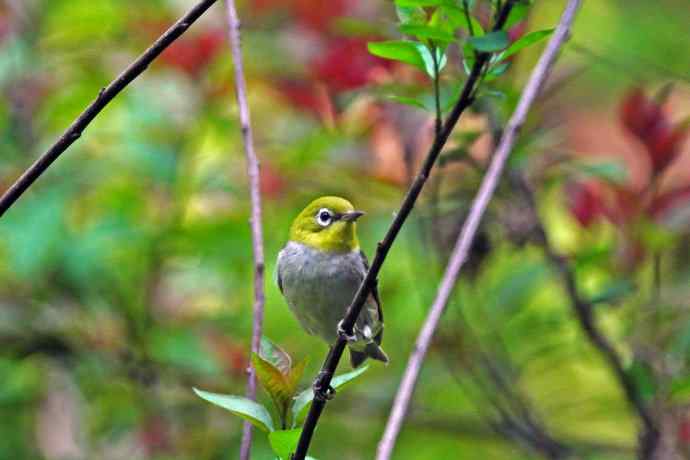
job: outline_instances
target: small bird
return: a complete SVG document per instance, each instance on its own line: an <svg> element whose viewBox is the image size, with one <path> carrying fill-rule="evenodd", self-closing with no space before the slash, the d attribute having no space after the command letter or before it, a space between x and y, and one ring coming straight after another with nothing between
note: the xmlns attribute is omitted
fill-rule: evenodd
<svg viewBox="0 0 690 460"><path fill-rule="evenodd" d="M383 330L383 317L376 285L372 290L355 324L352 336L347 336L340 325L346 311L368 270L368 261L359 247L355 221L365 213L356 210L350 202L340 197L326 196L312 201L294 220L290 229L289 240L278 256L276 275L278 286L292 311L304 329L310 334L320 336L329 344L334 342L339 333L347 339L352 366L356 368L369 358L388 363L388 357L380 346Z"/></svg>

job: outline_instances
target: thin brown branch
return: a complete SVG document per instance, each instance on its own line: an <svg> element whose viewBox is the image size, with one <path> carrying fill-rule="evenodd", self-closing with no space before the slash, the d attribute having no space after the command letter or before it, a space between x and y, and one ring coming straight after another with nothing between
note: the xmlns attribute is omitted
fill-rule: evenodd
<svg viewBox="0 0 690 460"><path fill-rule="evenodd" d="M252 237L252 244L254 259L254 287L253 324L251 344L251 350L255 353L259 352L263 321L263 315L265 299L264 288L264 257L262 227L262 218L259 163L254 148L243 66L241 47L240 22L234 0L226 0L228 28L228 34L234 66L235 88L247 165L251 203L251 217L250 221ZM240 451L240 460L249 460L251 451L252 425L245 421ZM256 395L256 376L255 371L251 365L248 369L247 398L255 401Z"/></svg>
<svg viewBox="0 0 690 460"><path fill-rule="evenodd" d="M146 70L149 65L169 46L178 38L207 10L218 0L202 0L182 17L162 35L142 54L133 62L114 80L106 87L101 90L94 101L90 104L68 128L52 147L34 162L0 198L0 218L16 201L56 159L80 137L85 129L93 120L121 91Z"/></svg>
<svg viewBox="0 0 690 460"><path fill-rule="evenodd" d="M517 135L525 120L531 106L547 78L560 49L569 35L569 31L581 0L570 0L551 39L526 84L519 102L505 130L476 196L452 254L433 304L418 337L397 393L385 431L378 447L376 460L389 460L404 420L424 360L436 329L456 283L460 270L467 259L471 245L482 217L495 190L504 167Z"/></svg>
<svg viewBox="0 0 690 460"><path fill-rule="evenodd" d="M627 401L640 418L643 428L640 438L639 450L638 454L640 459L651 459L659 440L659 430L649 409L645 403L633 377L626 372L623 364L623 360L606 336L597 325L592 304L580 295L577 287L575 275L568 262L565 258L558 254L551 244L544 225L539 216L533 191L523 176L517 176L514 182L525 197L534 219L537 239L549 261L555 266L560 275L570 302L581 328L592 344L603 356L624 392Z"/></svg>
<svg viewBox="0 0 690 460"><path fill-rule="evenodd" d="M476 88L480 81L484 67L488 64L491 54L487 53L479 53L458 100L443 125L440 135L436 136L419 173L411 185L383 240L378 244L375 256L367 273L352 301L341 324L346 336L352 334L354 325L368 296L376 282L377 277L389 251L416 202L436 161L464 110L472 104ZM321 414L326 404L326 399L317 397L312 403L303 428L293 460L304 460L306 456L313 434ZM324 390L328 388L346 346L346 338L340 335L329 352L314 385L316 390ZM497 30L503 27L516 0L508 0L503 8L493 29Z"/></svg>

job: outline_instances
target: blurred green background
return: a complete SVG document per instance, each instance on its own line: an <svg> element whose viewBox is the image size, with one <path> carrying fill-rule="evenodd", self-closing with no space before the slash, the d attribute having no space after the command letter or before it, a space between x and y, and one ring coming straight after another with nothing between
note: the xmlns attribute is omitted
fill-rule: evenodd
<svg viewBox="0 0 690 460"><path fill-rule="evenodd" d="M107 107L82 136L0 221L0 459L235 459L242 431L239 419L194 397L191 387L243 395L251 329L252 273L248 192L223 7L220 1L148 70ZM572 183L622 184L639 193L649 179L650 168L640 143L625 132L618 115L621 101L630 87L641 86L651 95L667 86L665 113L674 124L690 117L690 9L687 0L586 0L546 92L535 107L509 167L534 179L540 211L556 247L570 258L583 292L596 299L596 314L658 419L676 455L687 455L690 444L690 375L687 371L690 331L688 215L688 144L678 147L678 158L665 172L658 189L676 192L663 214L628 227L605 215L588 194L585 202ZM430 86L418 71L367 55L366 41L399 37L391 1L246 0L239 5L255 142L261 161L267 267L265 334L296 358L310 359L302 386L307 388L325 356L327 345L301 331L273 282L274 262L292 219L314 196L343 195L368 213L358 226L363 249L371 256L400 202L410 176L431 142L433 121L429 112L391 102L390 94L411 93L423 100ZM533 229L507 181L499 190L425 366L394 459L505 459L562 458L542 447L551 441L589 459L634 459L638 424L611 373L580 331L556 272L529 236ZM194 2L190 0L6 0L0 7L0 190L6 189L27 166L53 142L98 92ZM467 113L451 142L472 167L448 155L395 244L379 278L386 319L385 349L392 360L387 368L376 364L327 406L310 453L322 460L372 458L404 366L491 148L487 112L505 122L543 43L518 55L506 75L486 85L484 109ZM555 26L565 1L536 1L517 34ZM442 81L450 94L465 77L457 57L451 54ZM252 458L272 458L266 438L256 435ZM478 0L475 10L479 20L488 20L489 6Z"/></svg>

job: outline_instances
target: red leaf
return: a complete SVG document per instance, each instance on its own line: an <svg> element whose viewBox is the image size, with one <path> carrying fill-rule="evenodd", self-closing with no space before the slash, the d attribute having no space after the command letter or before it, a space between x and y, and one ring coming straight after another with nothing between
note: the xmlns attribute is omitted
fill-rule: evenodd
<svg viewBox="0 0 690 460"><path fill-rule="evenodd" d="M319 31L324 31L330 26L334 18L344 15L349 9L351 0L293 0L294 10L295 17L301 24Z"/></svg>
<svg viewBox="0 0 690 460"><path fill-rule="evenodd" d="M611 222L619 226L622 226L630 222L640 214L641 208L641 197L639 192L625 187L620 186L613 189L613 199L611 205L603 207L603 212Z"/></svg>
<svg viewBox="0 0 690 460"><path fill-rule="evenodd" d="M208 31L196 36L184 36L172 44L161 56L162 61L171 66L179 69L192 76L198 76L201 71L212 61L219 52L224 39L224 34L222 30L218 29Z"/></svg>
<svg viewBox="0 0 690 460"><path fill-rule="evenodd" d="M634 135L642 140L646 138L649 131L660 120L663 115L660 106L655 102L647 98L641 88L633 88L624 98L621 107L621 119L625 127Z"/></svg>
<svg viewBox="0 0 690 460"><path fill-rule="evenodd" d="M678 439L681 444L690 444L690 420L684 419L680 424L678 428Z"/></svg>
<svg viewBox="0 0 690 460"><path fill-rule="evenodd" d="M512 44L524 35L527 29L527 21L523 20L514 25L508 30L508 34L509 42Z"/></svg>
<svg viewBox="0 0 690 460"><path fill-rule="evenodd" d="M687 126L679 126L673 127L668 117L663 111L661 104L654 100L647 97L640 88L635 88L628 93L621 106L621 120L626 128L645 145L652 167L653 172L655 175L663 171L678 155L680 146L688 131Z"/></svg>
<svg viewBox="0 0 690 460"><path fill-rule="evenodd" d="M666 120L662 119L659 123L656 124L648 136L645 140L654 172L658 173L664 170L679 154L681 145L685 138L688 132L688 128L684 126L671 127Z"/></svg>
<svg viewBox="0 0 690 460"><path fill-rule="evenodd" d="M603 213L603 209L600 197L596 191L594 184L581 182L579 183L572 183L568 185L566 191L569 207L571 212L581 226L588 229Z"/></svg>
<svg viewBox="0 0 690 460"><path fill-rule="evenodd" d="M354 4L354 0L331 0L327 1L319 0L252 0L252 11L262 14L278 11L287 11L291 13L295 21L302 26L321 32L327 31L335 18L347 14L351 9Z"/></svg>
<svg viewBox="0 0 690 460"><path fill-rule="evenodd" d="M350 90L365 85L370 81L376 69L389 66L389 63L370 54L366 48L367 39L361 38L339 38L331 42L325 53L312 62L311 72L314 77L328 85L330 89L337 91Z"/></svg>
<svg viewBox="0 0 690 460"><path fill-rule="evenodd" d="M154 416L145 419L139 431L138 436L141 443L148 456L152 457L158 455L172 452L172 437L170 427L168 423L164 418L158 416Z"/></svg>

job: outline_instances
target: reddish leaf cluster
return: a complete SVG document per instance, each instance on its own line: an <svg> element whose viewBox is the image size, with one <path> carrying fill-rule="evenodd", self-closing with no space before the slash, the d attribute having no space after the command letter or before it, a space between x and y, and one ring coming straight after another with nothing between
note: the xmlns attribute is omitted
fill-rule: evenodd
<svg viewBox="0 0 690 460"><path fill-rule="evenodd" d="M646 96L640 88L635 88L625 98L621 107L620 116L624 126L632 135L644 145L646 153L651 163L653 174L658 175L664 171L678 155L681 145L688 133L688 126L683 124L673 125L663 110L662 104L655 100Z"/></svg>
<svg viewBox="0 0 690 460"><path fill-rule="evenodd" d="M366 47L367 40L360 38L341 38L332 40L328 44L325 52L311 63L311 73L314 78L327 84L329 88L337 92L361 87L371 81L371 74L377 67L389 65L382 60L370 54Z"/></svg>
<svg viewBox="0 0 690 460"><path fill-rule="evenodd" d="M627 235L634 235L634 225L642 219L660 220L679 207L690 203L690 183L668 191L658 192L660 175L666 171L671 163L679 156L683 142L689 131L688 124L673 124L664 110L662 103L646 96L641 89L635 88L625 96L620 109L620 118L623 126L642 146L640 155L648 160L650 165L650 173L647 186L640 189L632 189L628 184L616 184L593 181L572 183L568 185L567 190L570 211L582 227L589 227L600 218L604 218L615 225Z"/></svg>
<svg viewBox="0 0 690 460"><path fill-rule="evenodd" d="M197 35L185 35L179 39L166 50L161 56L161 60L168 65L178 69L193 77L197 76L204 70L207 65L211 63L221 50L222 45L224 41L224 33L222 29L211 29L203 32Z"/></svg>
<svg viewBox="0 0 690 460"><path fill-rule="evenodd" d="M581 226L587 228L591 226L603 212L601 208L600 198L596 189L596 184L592 182L580 182L568 184L567 191L568 204L571 212Z"/></svg>
<svg viewBox="0 0 690 460"><path fill-rule="evenodd" d="M245 376L248 365L245 349L243 345L235 342L220 333L213 331L209 331L205 338L207 345L212 352L215 358L223 367L224 371L231 375L240 376Z"/></svg>

